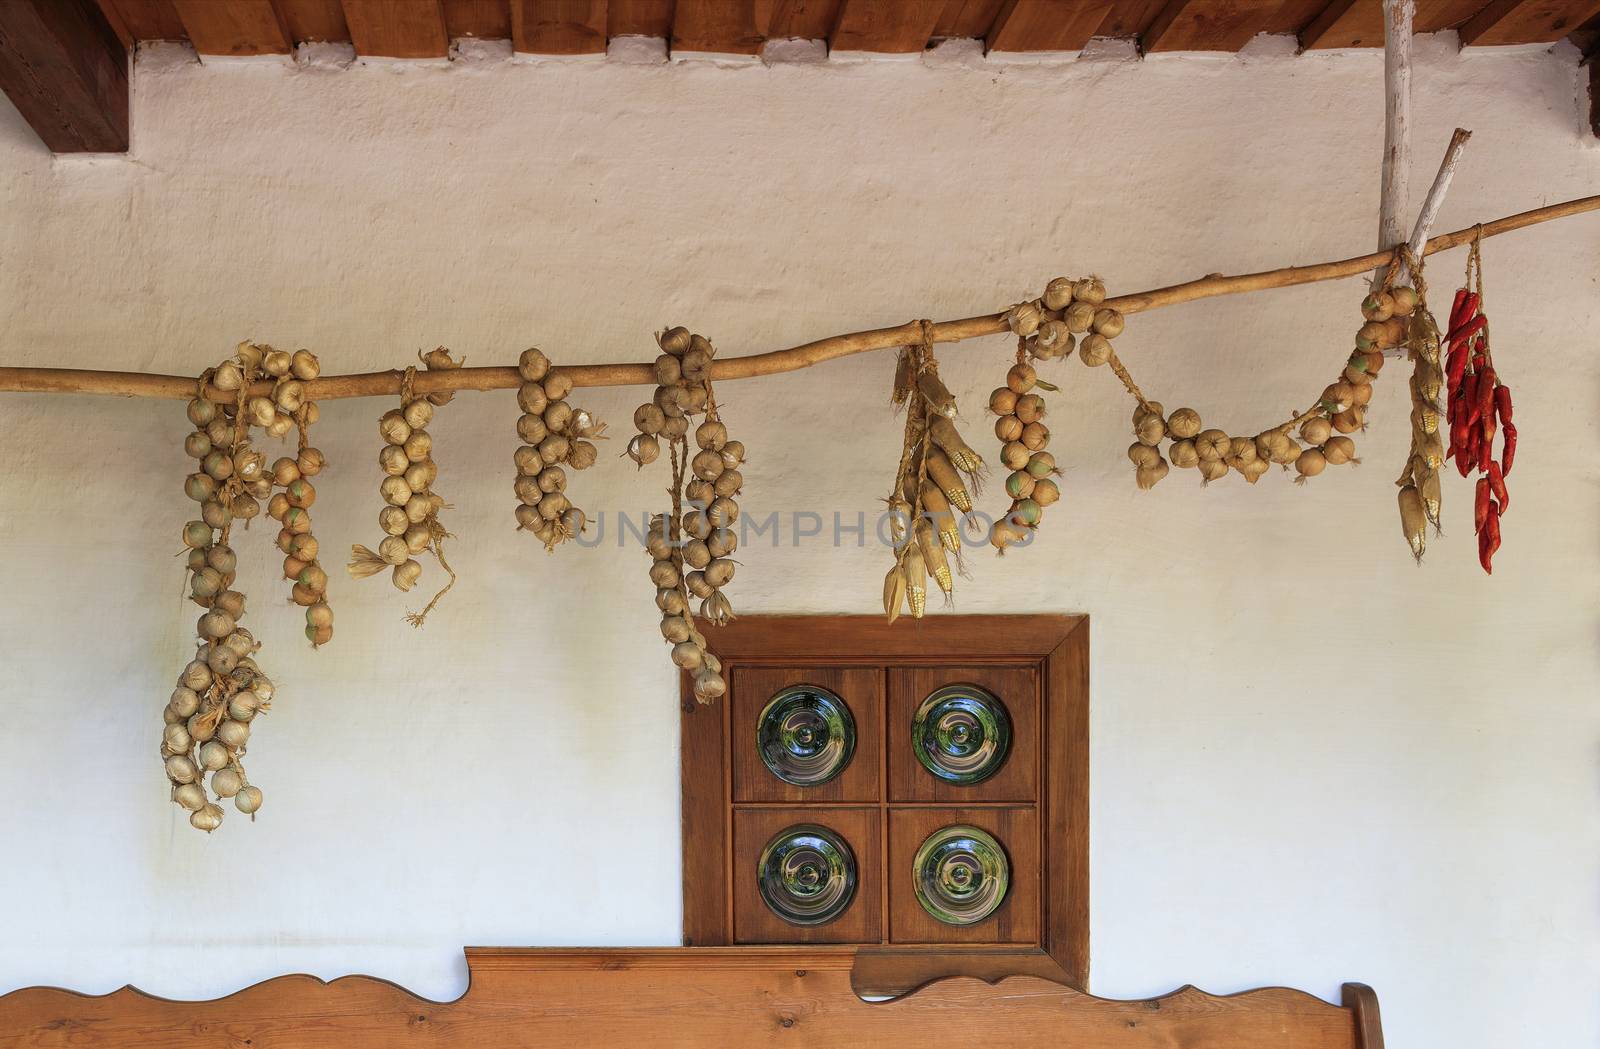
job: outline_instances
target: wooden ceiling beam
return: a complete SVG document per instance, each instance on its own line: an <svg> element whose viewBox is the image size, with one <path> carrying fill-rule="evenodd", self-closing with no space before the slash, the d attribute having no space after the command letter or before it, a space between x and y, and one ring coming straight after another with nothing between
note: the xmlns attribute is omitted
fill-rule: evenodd
<svg viewBox="0 0 1600 1049"><path fill-rule="evenodd" d="M129 146L129 90L127 54L117 34L94 0L0 0L0 87L51 151L59 153L90 152L126 152Z"/></svg>
<svg viewBox="0 0 1600 1049"><path fill-rule="evenodd" d="M358 55L365 56L407 58L434 58L449 55L449 37L441 0L342 0L342 7L352 42Z"/></svg>
<svg viewBox="0 0 1600 1049"><path fill-rule="evenodd" d="M188 37L197 52L203 55L224 56L246 56L289 53L293 48L293 36L285 17L272 0L172 0Z"/></svg>
<svg viewBox="0 0 1600 1049"><path fill-rule="evenodd" d="M844 0L829 38L830 49L887 53L915 53L925 49L943 13L943 5L936 2L925 2L887 3L882 0Z"/></svg>
<svg viewBox="0 0 1600 1049"><path fill-rule="evenodd" d="M1007 52L1052 51L1079 51L1096 33L1112 10L1112 0L1005 0L985 37L987 50Z"/></svg>
<svg viewBox="0 0 1600 1049"><path fill-rule="evenodd" d="M1464 22L1458 30L1463 46L1484 46L1510 44L1554 42L1570 33L1600 11L1600 0L1492 0L1489 4Z"/></svg>
<svg viewBox="0 0 1600 1049"><path fill-rule="evenodd" d="M607 0L511 0L511 29L515 50L526 53L569 55L605 53L607 45L608 19Z"/></svg>

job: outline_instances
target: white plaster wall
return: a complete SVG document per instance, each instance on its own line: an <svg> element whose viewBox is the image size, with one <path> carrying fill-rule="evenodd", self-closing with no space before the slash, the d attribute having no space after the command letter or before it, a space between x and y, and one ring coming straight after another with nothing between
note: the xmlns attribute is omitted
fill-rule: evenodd
<svg viewBox="0 0 1600 1049"><path fill-rule="evenodd" d="M0 108L0 362L196 373L243 337L318 350L331 372L396 366L439 342L484 365L538 343L562 363L648 357L656 327L685 322L739 354L917 317L968 316L1035 293L1051 275L1096 270L1117 290L1364 252L1373 240L1382 108L1377 53L1041 64L626 65L614 62L299 69L284 63L145 62L136 77L133 153L127 159L52 160L10 108ZM1376 986L1394 1046L1594 1046L1600 1038L1597 585L1600 217L1497 238L1485 252L1499 363L1516 388L1523 443L1495 578L1476 569L1465 483L1447 485L1449 531L1414 568L1398 535L1392 482L1406 443L1404 382L1386 377L1361 450L1368 463L1298 489L1281 476L1202 489L1187 472L1141 494L1124 457L1129 403L1108 373L1062 364L1054 415L1067 492L1033 550L998 561L983 553L958 592L961 611L1081 611L1093 615L1093 989L1138 997L1191 981L1218 993L1278 982L1332 997L1347 978ZM416 605L381 581L335 583L336 642L311 653L275 579L268 532L248 536L242 580L281 700L257 735L249 767L268 797L262 818L201 837L169 806L156 752L160 707L189 646L195 609L179 600L183 409L176 403L0 394L0 667L0 990L41 983L103 993L129 980L162 996L213 996L286 971L374 973L440 999L464 990L461 944L672 944L680 927L675 696L638 550L544 552L511 530L512 395L461 395L434 427L461 583L420 633L399 620ZM1475 132L1440 229L1600 190L1600 154L1580 120L1580 75L1570 50L1469 52L1431 45L1415 78L1420 182L1458 123ZM1185 306L1134 318L1119 345L1151 395L1248 433L1307 401L1342 359L1362 287L1356 280ZM730 428L749 444L748 510L871 511L895 463L898 424L885 409L890 358L875 354L721 391ZM749 548L731 596L747 612L872 612L883 552L785 539L778 548ZM328 551L375 539L375 401L328 403L317 441L331 459L314 517ZM1011 348L999 338L942 351L974 436ZM608 459L574 486L590 511L651 508L664 482ZM641 390L597 390L578 398L623 431ZM1446 300L1463 262L1455 252L1429 272Z"/></svg>

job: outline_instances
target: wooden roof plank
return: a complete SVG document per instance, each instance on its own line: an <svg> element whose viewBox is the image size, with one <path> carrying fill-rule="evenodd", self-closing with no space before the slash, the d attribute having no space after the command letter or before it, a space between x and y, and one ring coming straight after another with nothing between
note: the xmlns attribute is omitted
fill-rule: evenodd
<svg viewBox="0 0 1600 1049"><path fill-rule="evenodd" d="M1459 28L1462 46L1476 46L1555 42L1570 33L1600 11L1600 0L1493 0L1489 5L1465 21Z"/></svg>
<svg viewBox="0 0 1600 1049"><path fill-rule="evenodd" d="M517 51L527 53L572 55L602 53L606 50L608 29L607 0L511 0L512 40Z"/></svg>
<svg viewBox="0 0 1600 1049"><path fill-rule="evenodd" d="M610 0L608 7L608 36L634 35L667 38L671 36L674 5L672 0Z"/></svg>
<svg viewBox="0 0 1600 1049"><path fill-rule="evenodd" d="M943 5L933 2L916 2L885 3L881 0L845 0L829 40L830 49L887 53L915 53L925 49L943 12Z"/></svg>
<svg viewBox="0 0 1600 1049"><path fill-rule="evenodd" d="M1038 51L1079 51L1095 35L1110 13L1113 5L1111 0L1006 0L985 39L989 51L1015 52Z"/></svg>
<svg viewBox="0 0 1600 1049"><path fill-rule="evenodd" d="M1238 51L1260 32L1267 31L1283 3L1255 0L1171 0L1151 25L1142 42L1145 51Z"/></svg>
<svg viewBox="0 0 1600 1049"><path fill-rule="evenodd" d="M1007 6L1007 0L947 0L932 32L932 39L968 38L987 39L991 29L1003 8Z"/></svg>
<svg viewBox="0 0 1600 1049"><path fill-rule="evenodd" d="M759 24L754 0L677 0L672 23L671 48L675 51L741 54L758 54L767 36Z"/></svg>
<svg viewBox="0 0 1600 1049"><path fill-rule="evenodd" d="M504 0L444 0L444 14L448 38L453 39L464 37L493 40L512 39L512 18L510 5Z"/></svg>
<svg viewBox="0 0 1600 1049"><path fill-rule="evenodd" d="M1383 20L1381 0L1356 0L1352 3L1340 3L1336 1L1300 30L1301 47L1309 49L1381 47L1383 38ZM1417 0L1414 25L1417 33L1430 33L1457 28L1484 7L1485 0ZM1338 17L1328 18L1328 10L1339 10Z"/></svg>
<svg viewBox="0 0 1600 1049"><path fill-rule="evenodd" d="M187 36L183 23L171 0L102 0L101 7L114 7L119 14L131 37L135 40L186 40Z"/></svg>
<svg viewBox="0 0 1600 1049"><path fill-rule="evenodd" d="M1112 38L1142 38L1166 6L1165 0L1116 0L1110 12L1096 32L1096 36Z"/></svg>
<svg viewBox="0 0 1600 1049"><path fill-rule="evenodd" d="M287 53L292 50L293 40L288 24L271 0L174 0L174 5L195 50L203 55L226 56L246 56Z"/></svg>
<svg viewBox="0 0 1600 1049"><path fill-rule="evenodd" d="M348 42L350 38L343 11L338 0L273 0L288 26L291 41L296 44L304 42Z"/></svg>
<svg viewBox="0 0 1600 1049"><path fill-rule="evenodd" d="M433 58L447 56L449 48L449 39L441 0L342 0L344 14L357 55L366 56L408 58Z"/></svg>
<svg viewBox="0 0 1600 1049"><path fill-rule="evenodd" d="M58 153L87 152L126 152L129 144L129 94L127 53L116 32L93 0L5 0L0 3L0 88L49 149Z"/></svg>
<svg viewBox="0 0 1600 1049"><path fill-rule="evenodd" d="M826 40L837 21L842 0L772 0L772 10L768 20L765 36L769 39L789 39Z"/></svg>

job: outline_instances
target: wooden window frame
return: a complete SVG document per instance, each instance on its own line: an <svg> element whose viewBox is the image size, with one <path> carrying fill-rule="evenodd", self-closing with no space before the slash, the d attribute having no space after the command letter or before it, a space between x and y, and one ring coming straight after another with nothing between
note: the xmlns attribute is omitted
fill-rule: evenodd
<svg viewBox="0 0 1600 1049"><path fill-rule="evenodd" d="M1013 972L1043 975L1079 989L1087 989L1089 965L1089 635L1087 615L942 615L888 626L880 616L816 616L746 616L723 627L700 626L730 678L737 666L916 662L925 665L988 663L1034 663L1039 673L1042 717L1039 816L1043 823L1043 917L1040 946L1013 949L941 947L867 946L843 948L859 958L857 985L875 982L860 975L863 964L885 972L883 991L892 992L911 979L966 974L991 979ZM689 676L683 674L681 688L681 760L684 945L706 947L733 945L733 783L729 742L731 703L726 699L704 706L694 699Z"/></svg>

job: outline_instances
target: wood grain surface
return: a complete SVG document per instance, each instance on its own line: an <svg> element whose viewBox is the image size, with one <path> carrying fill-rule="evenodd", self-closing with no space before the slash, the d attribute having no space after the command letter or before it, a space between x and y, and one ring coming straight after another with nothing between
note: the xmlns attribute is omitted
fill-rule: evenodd
<svg viewBox="0 0 1600 1049"><path fill-rule="evenodd" d="M616 1049L758 1049L807 1045L924 1049L936 1032L968 1034L986 1049L1382 1049L1359 1040L1355 1011L1282 987L1218 997L1187 987L1161 998L1136 1001L1103 1000L1033 976L1011 977L993 985L966 977L939 981L891 1002L865 1002L852 993L848 951L812 948L561 950L469 949L470 989L454 1002L431 1002L383 980L358 975L328 982L302 975L280 977L210 1002L160 1000L129 987L101 997L50 988L31 988L0 997L0 1045L8 1049L392 1049ZM1375 998L1366 1030L1376 1032Z"/></svg>

